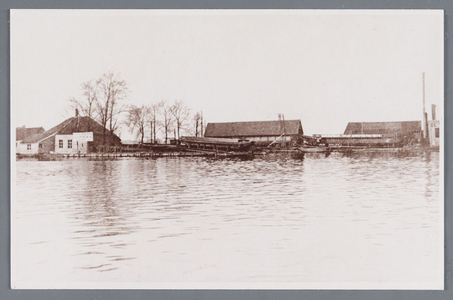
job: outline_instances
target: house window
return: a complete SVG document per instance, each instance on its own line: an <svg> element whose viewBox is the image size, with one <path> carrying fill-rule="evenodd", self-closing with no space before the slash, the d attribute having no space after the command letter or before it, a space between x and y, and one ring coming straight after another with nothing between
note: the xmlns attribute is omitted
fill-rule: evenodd
<svg viewBox="0 0 453 300"><path fill-rule="evenodd" d="M63 148L63 140L59 140L59 148Z"/></svg>
<svg viewBox="0 0 453 300"><path fill-rule="evenodd" d="M439 138L440 135L439 128L435 128L435 137L438 138Z"/></svg>
<svg viewBox="0 0 453 300"><path fill-rule="evenodd" d="M27 144L27 150L31 150L31 144Z"/></svg>
<svg viewBox="0 0 453 300"><path fill-rule="evenodd" d="M70 140L72 139L68 140L68 148L72 148L72 140Z"/></svg>
<svg viewBox="0 0 453 300"><path fill-rule="evenodd" d="M39 149L42 149L42 143L39 143Z"/></svg>

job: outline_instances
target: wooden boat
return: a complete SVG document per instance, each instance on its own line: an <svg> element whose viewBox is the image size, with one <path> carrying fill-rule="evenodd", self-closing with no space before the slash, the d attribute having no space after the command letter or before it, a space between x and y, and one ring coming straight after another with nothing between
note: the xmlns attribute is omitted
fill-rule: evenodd
<svg viewBox="0 0 453 300"><path fill-rule="evenodd" d="M321 146L312 146L306 145L299 147L298 150L303 153L326 153L331 151L329 147Z"/></svg>
<svg viewBox="0 0 453 300"><path fill-rule="evenodd" d="M181 137L181 144L184 145L190 149L205 150L213 150L228 151L226 152L233 151L249 151L252 145L252 142L245 140L234 139L218 138L194 137Z"/></svg>

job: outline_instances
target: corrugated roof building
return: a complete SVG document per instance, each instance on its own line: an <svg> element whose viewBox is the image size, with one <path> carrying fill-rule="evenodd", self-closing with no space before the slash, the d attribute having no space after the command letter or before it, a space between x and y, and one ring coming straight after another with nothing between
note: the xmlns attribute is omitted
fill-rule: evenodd
<svg viewBox="0 0 453 300"><path fill-rule="evenodd" d="M205 137L220 138L230 138L245 139L259 143L268 144L275 141L280 142L298 141L303 136L303 128L300 120L277 120L275 121L263 121L241 122L208 123L205 132Z"/></svg>
<svg viewBox="0 0 453 300"><path fill-rule="evenodd" d="M380 134L389 136L406 137L415 137L416 135L420 135L422 130L421 125L421 121L402 121L398 122L349 122L343 134Z"/></svg>

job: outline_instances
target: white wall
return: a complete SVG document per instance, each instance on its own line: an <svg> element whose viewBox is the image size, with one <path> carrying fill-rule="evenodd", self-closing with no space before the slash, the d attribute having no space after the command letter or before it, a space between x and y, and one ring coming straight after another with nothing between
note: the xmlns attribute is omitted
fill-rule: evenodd
<svg viewBox="0 0 453 300"><path fill-rule="evenodd" d="M88 151L88 146L87 139L79 136L75 136L71 134L69 135L56 135L55 138L55 153L62 154L86 154ZM72 139L72 148L68 148L68 141ZM63 146L61 149L59 146L59 140L63 141Z"/></svg>
<svg viewBox="0 0 453 300"><path fill-rule="evenodd" d="M83 138L79 136L73 136L73 150L74 148L76 153L81 153L83 154L88 152L88 145L87 138Z"/></svg>
<svg viewBox="0 0 453 300"><path fill-rule="evenodd" d="M439 120L432 120L428 121L428 126L429 134L430 146L435 147L439 147L440 139L440 132L438 138L435 137L435 131L437 130L435 129L440 127L440 124Z"/></svg>
<svg viewBox="0 0 453 300"><path fill-rule="evenodd" d="M20 145L21 141L16 141L16 153L20 153L19 150Z"/></svg>
<svg viewBox="0 0 453 300"><path fill-rule="evenodd" d="M39 151L39 144L37 143L28 144L24 143L19 143L16 148L16 153L25 154L37 154ZM27 145L30 145L31 149L30 150L26 149L28 148Z"/></svg>

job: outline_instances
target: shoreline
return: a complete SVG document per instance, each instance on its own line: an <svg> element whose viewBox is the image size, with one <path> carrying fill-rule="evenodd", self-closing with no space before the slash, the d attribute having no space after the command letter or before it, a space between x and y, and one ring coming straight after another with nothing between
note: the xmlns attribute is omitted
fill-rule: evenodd
<svg viewBox="0 0 453 300"><path fill-rule="evenodd" d="M219 158L252 158L257 157L297 155L295 156L316 155L328 156L333 153L350 154L367 153L394 154L421 155L425 153L435 152L439 152L439 149L433 148L375 148L344 147L340 148L332 148L324 152L305 153L296 149L255 149L254 151L244 152L208 151L193 151L186 149L175 149L171 151L134 151L110 153L104 152L97 153L73 154L52 154L48 153L34 154L16 154L16 161L23 160L57 161L67 159L85 158L97 160L106 160L124 158L141 158L154 159L159 158L196 157Z"/></svg>

